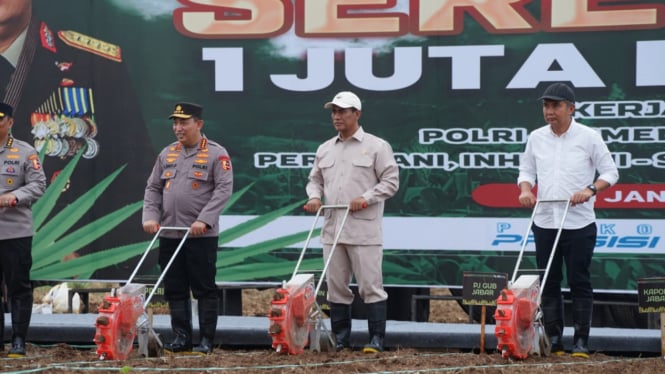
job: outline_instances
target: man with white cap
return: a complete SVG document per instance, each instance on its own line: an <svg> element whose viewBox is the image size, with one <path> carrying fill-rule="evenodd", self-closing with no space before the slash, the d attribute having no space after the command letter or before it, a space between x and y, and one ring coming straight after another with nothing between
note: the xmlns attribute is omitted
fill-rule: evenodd
<svg viewBox="0 0 665 374"><path fill-rule="evenodd" d="M387 294L383 288L382 267L383 252L382 241L382 221L385 201L396 193L399 187L399 171L390 144L378 137L365 132L359 123L362 107L360 99L352 92L344 91L335 95L332 101L325 104L324 108L331 109L331 116L337 135L319 146L306 188L309 199L304 208L309 213L317 212L323 203L330 205L349 205L351 212L340 235L330 261L326 276L332 330L336 338L336 350L350 347L351 323L351 307L354 297L349 285L353 276L357 282L360 296L367 307L368 319L369 343L362 350L368 354L383 351L387 310ZM325 210L321 237L324 259L329 258L335 236L339 230L344 210Z"/></svg>

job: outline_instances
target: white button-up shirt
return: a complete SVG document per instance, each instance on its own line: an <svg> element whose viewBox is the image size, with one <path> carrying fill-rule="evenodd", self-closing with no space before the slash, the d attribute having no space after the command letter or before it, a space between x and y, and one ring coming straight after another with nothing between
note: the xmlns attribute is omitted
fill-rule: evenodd
<svg viewBox="0 0 665 374"><path fill-rule="evenodd" d="M534 186L538 185L537 196L538 200L568 199L576 192L593 183L597 176L611 185L616 183L619 177L618 170L610 153L600 134L593 129L572 120L570 127L563 135L557 136L552 130L550 125L543 126L530 134L523 154L520 161L519 174L517 183L527 182ZM588 202L570 207L563 228L568 229L579 229L595 221L594 205L595 195ZM565 205L557 203L541 204L533 220L536 225L543 228L559 228Z"/></svg>

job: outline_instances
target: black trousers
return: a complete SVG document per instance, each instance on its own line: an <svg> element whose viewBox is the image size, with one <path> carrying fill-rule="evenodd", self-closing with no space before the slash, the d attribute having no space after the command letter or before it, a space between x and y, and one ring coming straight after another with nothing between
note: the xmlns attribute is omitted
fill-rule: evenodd
<svg viewBox="0 0 665 374"><path fill-rule="evenodd" d="M166 301L175 301L189 299L190 289L195 299L217 299L217 289L215 281L218 244L218 237L205 237L203 238L188 238L170 267L164 278L164 289ZM162 269L165 268L180 243L182 239L174 239L160 238L159 255L159 263Z"/></svg>
<svg viewBox="0 0 665 374"><path fill-rule="evenodd" d="M564 274L563 265L565 264L566 279L570 290L572 299L591 299L593 295L590 270L591 261L596 242L597 230L596 224L592 223L580 229L568 230L564 229L561 234L551 266L547 281L543 288L543 297L561 297L561 284ZM539 269L545 269L550 256L557 233L557 229L546 229L533 225L532 229L535 243L537 264Z"/></svg>
<svg viewBox="0 0 665 374"><path fill-rule="evenodd" d="M3 278L7 289L7 300L18 299L27 300L32 298L32 285L30 281L30 272L32 264L31 248L32 244L32 237L19 238L0 240L0 285ZM2 294L2 287L0 287L0 301Z"/></svg>

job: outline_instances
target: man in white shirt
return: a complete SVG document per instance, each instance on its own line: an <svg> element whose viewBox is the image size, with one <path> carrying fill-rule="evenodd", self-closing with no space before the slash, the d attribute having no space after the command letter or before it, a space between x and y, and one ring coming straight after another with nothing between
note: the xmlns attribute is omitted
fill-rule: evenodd
<svg viewBox="0 0 665 374"><path fill-rule="evenodd" d="M520 191L519 200L522 206L533 208L537 200L565 199L570 201L570 207L563 228L543 291L542 306L545 328L552 345L551 352L556 355L564 354L562 335L564 324L563 301L561 290L564 263L566 267L567 281L571 294L574 334L572 356L589 358L588 342L593 306L593 292L591 281L590 267L597 234L594 209L595 195L616 183L619 177L617 168L606 145L598 132L573 120L576 99L573 91L567 84L555 83L547 87L541 98L546 125L535 130L530 135L520 162L518 181ZM535 243L538 268L545 269L557 234L564 207L554 203L541 205L535 215L532 229ZM537 198L532 192L538 182Z"/></svg>

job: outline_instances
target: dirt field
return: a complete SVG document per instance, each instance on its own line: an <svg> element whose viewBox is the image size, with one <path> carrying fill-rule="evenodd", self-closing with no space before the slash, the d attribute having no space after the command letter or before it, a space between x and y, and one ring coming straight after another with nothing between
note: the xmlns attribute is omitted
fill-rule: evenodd
<svg viewBox="0 0 665 374"><path fill-rule="evenodd" d="M133 357L125 361L99 361L92 349L82 350L63 345L49 348L30 347L29 357L22 359L0 359L0 371L28 373L114 373L155 372L188 373L400 373L423 372L486 373L604 373L640 374L665 372L665 362L660 358L624 358L595 354L588 360L565 357L532 358L522 361L503 360L498 354L482 354L451 352L427 352L410 349L390 351L375 355L367 355L360 352L345 351L334 354L307 352L296 356L279 355L270 350L217 350L210 356L167 356L160 358Z"/></svg>
<svg viewBox="0 0 665 374"><path fill-rule="evenodd" d="M134 351L127 361L100 361L95 352L95 347L74 347L66 345L58 345L50 347L29 345L27 357L22 359L9 359L2 355L0 359L0 372L7 373L91 373L169 372L176 373L400 373L423 372L486 373L607 373L665 373L665 360L660 357L620 357L594 353L590 359L576 359L568 355L561 357L531 357L525 360L505 360L497 353L482 354L454 351L427 351L411 349L392 350L376 355L368 355L361 352L348 350L336 353L319 353L306 350L304 354L292 356L278 354L271 349L253 350L218 349L210 356L166 356L158 358L142 358ZM467 322L467 316L455 301L432 300L430 307L430 322ZM248 315L264 315L273 292L246 290L243 299L243 314Z"/></svg>

